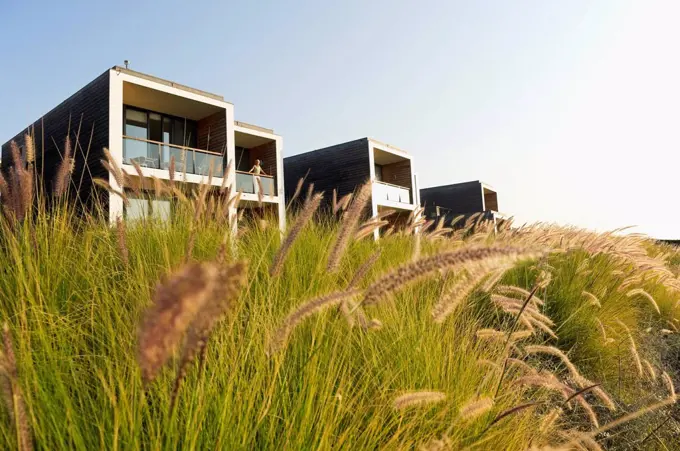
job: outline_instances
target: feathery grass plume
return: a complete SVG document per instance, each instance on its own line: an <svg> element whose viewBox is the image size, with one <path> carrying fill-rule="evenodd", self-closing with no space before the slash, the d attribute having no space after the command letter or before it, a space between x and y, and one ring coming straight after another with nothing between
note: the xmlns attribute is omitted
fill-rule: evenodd
<svg viewBox="0 0 680 451"><path fill-rule="evenodd" d="M138 349L138 360L145 385L153 380L179 343L184 333L193 320L196 314L214 293L220 269L215 264L205 263L192 263L184 266L162 281L156 287L153 296L153 304L147 310L139 328Z"/></svg>
<svg viewBox="0 0 680 451"><path fill-rule="evenodd" d="M657 375L656 371L653 366L647 359L642 359L643 363L649 374L650 378L650 380L655 381L657 380Z"/></svg>
<svg viewBox="0 0 680 451"><path fill-rule="evenodd" d="M569 436L574 436L576 441L575 445L580 449L584 449L586 451L602 451L604 450L597 442L594 438L582 433L573 433L565 435Z"/></svg>
<svg viewBox="0 0 680 451"><path fill-rule="evenodd" d="M124 175L121 169L111 154L108 148L104 148L103 151L106 158L106 163L108 163L105 167L113 176L120 189L124 187L125 180L124 179ZM102 160L102 164L105 162Z"/></svg>
<svg viewBox="0 0 680 451"><path fill-rule="evenodd" d="M494 370L501 370L501 368L499 364L495 362L488 359L478 359L477 362L480 366L486 366L490 367Z"/></svg>
<svg viewBox="0 0 680 451"><path fill-rule="evenodd" d="M332 194L332 211L334 215L335 215L338 209L337 204L337 190L338 189L334 188Z"/></svg>
<svg viewBox="0 0 680 451"><path fill-rule="evenodd" d="M372 222L365 225L360 228L357 232L354 238L355 241L359 241L364 238L368 236L373 235L375 231L380 229L382 227L390 223L387 221L379 221L375 222Z"/></svg>
<svg viewBox="0 0 680 451"><path fill-rule="evenodd" d="M522 404L511 408L504 411L495 417L493 421L490 424L490 426L495 424L504 418L513 415L529 408L537 406L543 404L540 402L527 402L529 403Z"/></svg>
<svg viewBox="0 0 680 451"><path fill-rule="evenodd" d="M494 402L492 398L488 397L482 397L480 398L471 400L466 403L460 408L459 413L460 418L465 421L469 421L479 417L493 408Z"/></svg>
<svg viewBox="0 0 680 451"><path fill-rule="evenodd" d="M525 371L530 375L538 375L538 374L537 370L522 360L516 358L510 357L506 359L506 361L508 365L514 365L520 368Z"/></svg>
<svg viewBox="0 0 680 451"><path fill-rule="evenodd" d="M270 274L273 278L279 275L289 251L292 245L295 241L300 233L311 219L318 208L323 198L323 194L317 192L311 199L307 199L303 207L294 223L289 229L273 260L270 270Z"/></svg>
<svg viewBox="0 0 680 451"><path fill-rule="evenodd" d="M338 201L337 210L337 211L333 213L335 214L340 211L345 211L350 203L353 197L354 193L349 193L345 195Z"/></svg>
<svg viewBox="0 0 680 451"><path fill-rule="evenodd" d="M552 280L552 273L549 272L544 270L541 270L538 276L536 281L536 285L541 289L545 288L549 285Z"/></svg>
<svg viewBox="0 0 680 451"><path fill-rule="evenodd" d="M162 197L165 192L165 187L162 181L158 178L154 176L151 176L154 186L154 195L157 199L158 198Z"/></svg>
<svg viewBox="0 0 680 451"><path fill-rule="evenodd" d="M595 318L596 321L598 325L598 327L603 337L604 342L605 346L609 344L610 343L614 342L614 339L610 338L608 338L606 332L605 328L603 324L600 320L599 318Z"/></svg>
<svg viewBox="0 0 680 451"><path fill-rule="evenodd" d="M133 159L130 160L135 170L140 182L143 183L145 176L143 172L143 170L141 166L138 162Z"/></svg>
<svg viewBox="0 0 680 451"><path fill-rule="evenodd" d="M288 202L287 209L295 201L300 194L301 193L305 178L303 177L299 179L297 183L296 188L292 196Z"/></svg>
<svg viewBox="0 0 680 451"><path fill-rule="evenodd" d="M62 160L58 167L53 188L53 192L56 197L62 197L66 191L70 179L71 157L71 151L72 153L70 137L67 135L64 145L64 151L62 156Z"/></svg>
<svg viewBox="0 0 680 451"><path fill-rule="evenodd" d="M31 164L35 162L35 148L33 138L30 134L26 133L24 136L24 142L26 158L27 163Z"/></svg>
<svg viewBox="0 0 680 451"><path fill-rule="evenodd" d="M432 391L416 391L402 394L393 400L393 408L396 410L401 410L409 407L425 405L444 401L446 398L446 394L442 392Z"/></svg>
<svg viewBox="0 0 680 451"><path fill-rule="evenodd" d="M246 280L247 270L247 264L243 262L239 262L219 268L219 273L212 293L207 298L203 308L199 310L188 328L180 362L179 369L171 398L171 406L174 406L181 384L186 375L188 367L197 355L204 355L203 351L214 328L232 308Z"/></svg>
<svg viewBox="0 0 680 451"><path fill-rule="evenodd" d="M131 175L124 169L122 169L123 176L124 178L125 186L130 188L134 192L136 196L140 196L142 193L142 187L143 179L138 178Z"/></svg>
<svg viewBox="0 0 680 451"><path fill-rule="evenodd" d="M205 209L206 203L206 197L210 188L210 184L201 183L198 190L196 202L194 204L194 214L189 229L189 235L186 252L185 253L185 262L188 262L192 257L196 239L198 227L198 223Z"/></svg>
<svg viewBox="0 0 680 451"><path fill-rule="evenodd" d="M659 314L661 313L659 307L657 303L651 295L643 289L639 288L637 289L633 289L627 292L627 297L631 298L639 295L647 300L654 308Z"/></svg>
<svg viewBox="0 0 680 451"><path fill-rule="evenodd" d="M674 331L667 329L660 329L660 333L664 335L674 334Z"/></svg>
<svg viewBox="0 0 680 451"><path fill-rule="evenodd" d="M626 324L621 321L622 320L616 319L617 323L623 327L627 334L629 343L630 351L636 365L637 371L638 369L638 374L642 377L644 377L644 371L642 366L641 359L639 355L635 341L630 330Z"/></svg>
<svg viewBox="0 0 680 451"><path fill-rule="evenodd" d="M256 182L257 186L258 192L257 191L258 204L262 205L262 204L264 197L264 192L262 184L260 177L255 177Z"/></svg>
<svg viewBox="0 0 680 451"><path fill-rule="evenodd" d="M491 292L491 290L498 284L505 274L510 268L510 266L503 266L499 268L491 272L491 273L487 279L480 287L480 291L487 293Z"/></svg>
<svg viewBox="0 0 680 451"><path fill-rule="evenodd" d="M505 311L510 313L514 313L522 307L524 301L520 299L500 295L492 294L491 299L493 303ZM554 323L550 318L545 315L541 314L533 304L529 303L523 312L536 320L546 324L553 327Z"/></svg>
<svg viewBox="0 0 680 451"><path fill-rule="evenodd" d="M476 332L476 337L480 339L501 340L507 338L507 333L499 330L491 329L481 329ZM510 341L513 342L531 337L533 334L533 332L529 330L520 330L510 334Z"/></svg>
<svg viewBox="0 0 680 451"><path fill-rule="evenodd" d="M563 413L563 410L558 407L551 410L544 418L539 427L539 433L544 434L552 429L555 424L559 419Z"/></svg>
<svg viewBox="0 0 680 451"><path fill-rule="evenodd" d="M530 258L537 254L526 249L510 247L492 247L479 248L465 248L442 253L403 265L381 277L367 289L363 302L367 305L375 304L385 297L392 294L406 285L427 277L440 270L449 270L464 265L476 264L480 269L486 267L491 263L497 264L505 264L523 258Z"/></svg>
<svg viewBox="0 0 680 451"><path fill-rule="evenodd" d="M4 352L0 352L0 387L10 418L13 422L17 435L18 449L22 451L28 451L33 449L33 442L31 430L21 388L19 384L16 355L15 356L13 342L8 324L4 322L3 331L3 344Z"/></svg>
<svg viewBox="0 0 680 451"><path fill-rule="evenodd" d="M171 155L168 167L168 175L171 189L174 188L175 184L176 170L176 160L174 155Z"/></svg>
<svg viewBox="0 0 680 451"><path fill-rule="evenodd" d="M422 245L422 232L417 232L416 230L415 235L413 241L413 248L412 252L411 261L414 262L418 261L419 258L420 260Z"/></svg>
<svg viewBox="0 0 680 451"><path fill-rule="evenodd" d="M273 355L283 348L291 331L306 318L330 306L339 304L346 299L354 297L358 295L360 291L356 289L352 290L338 291L315 298L303 304L287 316L284 320L281 325L273 334L270 342L268 354Z"/></svg>
<svg viewBox="0 0 680 451"><path fill-rule="evenodd" d="M124 222L121 217L117 217L117 229L116 227L117 235L117 241L120 254L125 266L129 266L129 251L126 242L126 232Z"/></svg>
<svg viewBox="0 0 680 451"><path fill-rule="evenodd" d="M355 235L361 215L370 199L372 191L372 184L369 180L360 187L357 195L347 210L340 225L336 240L332 248L328 261L327 270L334 273L339 267L341 259L348 245L351 238Z"/></svg>
<svg viewBox="0 0 680 451"><path fill-rule="evenodd" d="M382 254L382 250L378 248L375 252L370 255L361 265L357 270L346 288L349 290L357 286L368 272L369 272L381 256Z"/></svg>
<svg viewBox="0 0 680 451"><path fill-rule="evenodd" d="M501 294L508 295L506 296L518 295L522 297L522 300L529 296L530 292L527 290L520 287L507 285L497 285L495 291ZM534 294L531 298L531 303L541 306L545 304L543 300Z"/></svg>
<svg viewBox="0 0 680 451"><path fill-rule="evenodd" d="M595 428L599 428L599 420L595 412L590 404L581 396L577 396L575 399L576 401L586 413L588 415L589 419Z"/></svg>
<svg viewBox="0 0 680 451"><path fill-rule="evenodd" d="M462 280L448 286L448 288L445 283L444 289L437 303L433 308L431 313L435 323L443 323L449 315L453 313L460 303L473 293L477 286L488 274L489 270L479 270L474 272Z"/></svg>
<svg viewBox="0 0 680 451"><path fill-rule="evenodd" d="M512 381L512 385L517 385L539 387L558 392L566 400L572 392L565 384L561 382L553 375L549 376L543 373L537 374L528 374Z"/></svg>
<svg viewBox="0 0 680 451"><path fill-rule="evenodd" d="M662 371L661 377L665 385L669 392L669 396L675 398L676 394L673 382L672 380L666 371Z"/></svg>
<svg viewBox="0 0 680 451"><path fill-rule="evenodd" d="M122 199L125 205L125 206L129 206L130 203L128 198L124 191L120 191L116 190L106 181L102 179L94 178L93 183L101 188L102 188L111 193L116 195Z"/></svg>
<svg viewBox="0 0 680 451"><path fill-rule="evenodd" d="M608 431L628 422L629 422L647 414L673 404L679 399L674 395L666 399L650 405L619 418L602 426L591 432L584 434L591 438L593 438L602 433ZM575 439L561 445L568 448L575 444L577 439Z"/></svg>
<svg viewBox="0 0 680 451"><path fill-rule="evenodd" d="M310 183L308 186L305 200L310 200L312 197L314 193L315 185L314 183Z"/></svg>
<svg viewBox="0 0 680 451"><path fill-rule="evenodd" d="M551 346L537 345L529 345L524 347L524 351L529 354L534 354L541 353L551 355L559 358L570 372L572 376L575 380L582 380L583 378L580 373L576 367L562 351L557 348Z"/></svg>
<svg viewBox="0 0 680 451"><path fill-rule="evenodd" d="M584 290L581 295L587 298L590 305L595 306L599 308L601 308L601 304L598 298L593 294L589 292Z"/></svg>
<svg viewBox="0 0 680 451"><path fill-rule="evenodd" d="M33 166L30 164L28 169L24 169L18 172L20 179L20 185L21 203L23 206L24 211L30 211L33 205L33 195L34 181Z"/></svg>
<svg viewBox="0 0 680 451"><path fill-rule="evenodd" d="M222 176L222 181L220 187L220 193L224 193L226 191L227 187L227 182L229 178L233 164L233 159L230 159L224 169Z"/></svg>
<svg viewBox="0 0 680 451"><path fill-rule="evenodd" d="M542 353L558 357L564 364L570 372L572 378L582 387L588 387L604 404L610 410L616 410L616 406L606 392L599 387L598 384L594 384L581 375L576 367L562 351L554 347L538 345L530 345L524 347L524 351L529 354Z"/></svg>

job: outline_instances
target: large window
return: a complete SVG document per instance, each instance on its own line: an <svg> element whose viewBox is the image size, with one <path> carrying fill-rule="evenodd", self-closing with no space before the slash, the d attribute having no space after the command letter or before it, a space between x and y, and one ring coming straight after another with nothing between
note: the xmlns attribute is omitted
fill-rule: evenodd
<svg viewBox="0 0 680 451"><path fill-rule="evenodd" d="M179 118L126 106L125 111L124 132L126 136L143 140L154 141L154 143L136 140L125 140L125 155L124 162L130 164L134 161L145 167L160 167L161 151L166 156L170 151L170 146L162 146L155 143L162 143L197 148L197 122L183 118Z"/></svg>
<svg viewBox="0 0 680 451"><path fill-rule="evenodd" d="M166 199L145 198L133 197L128 197L129 205L125 206L124 213L126 220L136 220L146 218L155 219L163 221L169 221L171 216L171 201Z"/></svg>
<svg viewBox="0 0 680 451"><path fill-rule="evenodd" d="M236 155L235 154L236 160L236 170L246 172L250 170L252 166L250 164L250 150L236 145L235 151Z"/></svg>

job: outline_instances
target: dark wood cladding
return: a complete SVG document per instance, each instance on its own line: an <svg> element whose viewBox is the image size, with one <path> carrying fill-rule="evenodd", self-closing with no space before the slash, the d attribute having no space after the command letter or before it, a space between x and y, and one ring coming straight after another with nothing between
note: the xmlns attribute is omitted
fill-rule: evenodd
<svg viewBox="0 0 680 451"><path fill-rule="evenodd" d="M284 162L285 182L284 180L286 198L290 199L295 191L299 179L307 175L305 184L314 183L316 192L325 192L326 201L330 201L334 188L338 193L338 197L352 192L359 186L370 178L369 142L367 138L348 142L309 152L285 158Z"/></svg>
<svg viewBox="0 0 680 451"><path fill-rule="evenodd" d="M383 181L391 184L409 188L412 188L411 165L411 160L403 160L398 162L385 165L382 165L382 175Z"/></svg>
<svg viewBox="0 0 680 451"><path fill-rule="evenodd" d="M94 208L94 195L93 178L109 178L106 170L100 162L104 157L103 149L109 145L109 70L102 74L7 142L2 147L2 169L5 173L14 163L11 158L10 143L15 140L19 146L23 146L25 133L30 133L34 138L36 153L36 171L44 189L52 193L55 175L62 160L65 139L69 135L72 145L72 155L76 161L72 177L71 192L79 198L87 208ZM107 196L101 196L104 203L102 207L108 211Z"/></svg>
<svg viewBox="0 0 680 451"><path fill-rule="evenodd" d="M198 148L224 154L227 148L227 133L226 110L222 110L218 112L199 120L197 124L197 138Z"/></svg>
<svg viewBox="0 0 680 451"><path fill-rule="evenodd" d="M277 168L277 156L276 141L271 141L266 143L249 149L250 163L251 168L257 158L261 161L261 166L265 173L272 176L277 177L278 173Z"/></svg>
<svg viewBox="0 0 680 451"><path fill-rule="evenodd" d="M420 197L422 205L424 206L428 217L435 216L434 210L438 207L445 209L446 213L455 215L475 213L483 211L482 184L478 181L462 183L428 188L420 190Z"/></svg>

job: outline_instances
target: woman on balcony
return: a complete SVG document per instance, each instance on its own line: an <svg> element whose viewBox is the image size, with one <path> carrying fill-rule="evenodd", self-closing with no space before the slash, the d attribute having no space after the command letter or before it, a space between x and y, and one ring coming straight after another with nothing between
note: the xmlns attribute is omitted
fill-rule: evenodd
<svg viewBox="0 0 680 451"><path fill-rule="evenodd" d="M258 158L257 160L256 158L254 166L247 172L252 173L256 176L263 175L267 175L264 171L260 166L261 162Z"/></svg>

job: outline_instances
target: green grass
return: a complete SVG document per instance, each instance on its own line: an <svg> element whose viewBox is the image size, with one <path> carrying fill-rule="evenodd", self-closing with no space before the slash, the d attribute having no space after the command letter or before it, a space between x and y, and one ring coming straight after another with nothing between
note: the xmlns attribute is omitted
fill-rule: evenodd
<svg viewBox="0 0 680 451"><path fill-rule="evenodd" d="M210 339L204 373L193 365L181 390L176 410L170 411L170 394L176 372L174 360L144 392L136 359L137 327L159 279L185 262L193 204L181 206L171 223L148 221L127 224L128 265L123 264L115 230L98 221L76 222L67 206L38 216L13 229L3 220L0 241L0 317L9 324L15 343L19 376L34 440L39 449L396 449L417 447L446 435L454 448L514 450L566 440L559 433L592 430L582 410L567 411L555 427L540 432L542 418L562 401L548 390L520 389L511 383L520 373L513 368L505 376L492 410L471 422L459 417L460 406L477 396L494 396L501 375L480 359L503 364L504 344L475 339L475 331L487 326L506 331L514 318L492 307L488 293L476 291L442 324L434 323L430 313L442 290L439 276L413 284L378 306L365 309L369 316L381 320L383 328L366 332L351 327L335 307L309 318L292 332L284 350L270 357L267 353L269 338L290 311L311 298L345 288L358 267L379 247L381 258L362 283L362 287L401 264L411 262L413 236L396 235L379 241L353 242L337 273L328 273L326 263L337 227L325 218L314 222L296 240L279 278L269 277L269 266L281 240L277 229L243 222L228 259L249 261L248 281L235 310ZM609 252L593 256L578 246L567 252L554 252L543 261L552 267L552 282L536 294L546 301L544 312L555 321L556 342L539 333L527 342L559 346L587 378L600 383L615 398L620 410L610 414L588 395L603 423L668 395L662 384L638 376L620 320L630 327L642 356L677 379L678 364L670 358L678 353L677 335L661 336L659 330L680 316L678 292L656 279L632 286L645 288L661 307L661 317L644 300L629 298L617 289L628 275L644 273L632 263L620 263ZM549 233L537 230L519 242L507 233L475 235L423 242L423 255L496 241L518 245ZM599 438L613 448L634 447L669 414L668 408L614 430L615 439ZM198 222L193 260L213 260L229 226L207 217ZM446 392L445 402L395 412L391 404L397 395L414 389ZM502 282L531 289L539 271L536 261L523 261L504 275ZM17 447L17 433L7 409L0 408L0 448ZM673 448L677 423L671 420L645 447ZM526 360L538 368L551 369L569 382L567 373L558 360L542 356ZM498 413L528 401L546 402L490 425ZM597 295L603 307L589 306L581 293L585 290ZM605 343L595 320L599 319L615 342ZM658 248L645 242L651 254Z"/></svg>

